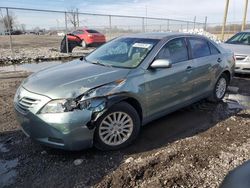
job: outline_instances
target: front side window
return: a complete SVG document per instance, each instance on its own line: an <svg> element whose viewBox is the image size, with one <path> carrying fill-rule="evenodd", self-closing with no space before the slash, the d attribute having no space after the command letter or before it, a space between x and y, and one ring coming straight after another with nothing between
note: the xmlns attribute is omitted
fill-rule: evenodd
<svg viewBox="0 0 250 188"><path fill-rule="evenodd" d="M227 41L226 42L226 43L233 44L237 44L250 45L250 33L239 33L235 35Z"/></svg>
<svg viewBox="0 0 250 188"><path fill-rule="evenodd" d="M123 68L132 68L136 67L141 63L151 50L159 41L158 39L154 39L134 38L118 38L107 43L98 48L86 57L86 60L89 62L101 64L111 66Z"/></svg>
<svg viewBox="0 0 250 188"><path fill-rule="evenodd" d="M210 49L208 45L208 42L205 40L197 38L190 38L189 41L191 49L192 58L199 58L207 56L211 55L210 54Z"/></svg>
<svg viewBox="0 0 250 188"><path fill-rule="evenodd" d="M188 60L188 52L185 41L183 38L177 38L179 39L174 39L168 42L160 51L156 57L156 59L166 59L170 60L172 64Z"/></svg>

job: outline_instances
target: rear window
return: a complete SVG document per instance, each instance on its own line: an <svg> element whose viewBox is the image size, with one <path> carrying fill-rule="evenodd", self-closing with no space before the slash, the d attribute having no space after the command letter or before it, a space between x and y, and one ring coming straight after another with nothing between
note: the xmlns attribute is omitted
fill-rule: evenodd
<svg viewBox="0 0 250 188"><path fill-rule="evenodd" d="M190 44L192 53L192 57L195 58L199 58L203 57L211 55L210 54L210 49L208 45L208 42L205 40L197 38L192 38L190 39L189 40Z"/></svg>
<svg viewBox="0 0 250 188"><path fill-rule="evenodd" d="M100 33L98 31L94 30L85 30L89 33Z"/></svg>
<svg viewBox="0 0 250 188"><path fill-rule="evenodd" d="M220 52L210 41L209 43L210 51L212 55L215 55L220 53Z"/></svg>

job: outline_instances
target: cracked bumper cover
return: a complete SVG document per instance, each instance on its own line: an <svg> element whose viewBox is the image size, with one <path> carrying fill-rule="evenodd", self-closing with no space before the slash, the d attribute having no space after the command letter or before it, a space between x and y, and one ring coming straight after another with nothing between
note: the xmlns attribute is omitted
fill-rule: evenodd
<svg viewBox="0 0 250 188"><path fill-rule="evenodd" d="M17 120L18 120L24 133L32 139L40 143L51 147L69 150L79 150L87 148L92 147L93 143L94 129L88 129L87 124L91 119L92 112L87 110L76 110L72 112L63 113L45 114L34 114L31 112L24 114L18 111L18 107L15 108L16 112Z"/></svg>

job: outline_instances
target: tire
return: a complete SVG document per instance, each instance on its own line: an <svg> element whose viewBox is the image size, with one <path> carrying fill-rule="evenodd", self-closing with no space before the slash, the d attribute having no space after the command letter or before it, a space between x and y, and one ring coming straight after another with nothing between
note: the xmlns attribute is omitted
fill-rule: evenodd
<svg viewBox="0 0 250 188"><path fill-rule="evenodd" d="M119 102L121 103L116 104L109 109L97 120L97 126L95 130L94 141L94 145L97 149L102 150L116 150L127 146L133 142L136 138L138 135L140 131L141 124L139 116L136 110L129 104L125 102ZM114 120L114 121L110 121L110 120ZM115 122L116 119L117 122Z"/></svg>
<svg viewBox="0 0 250 188"><path fill-rule="evenodd" d="M66 38L65 36L61 42L60 49L61 54L62 53L67 53L66 46Z"/></svg>
<svg viewBox="0 0 250 188"><path fill-rule="evenodd" d="M222 74L217 81L213 90L213 91L212 95L207 99L211 102L213 102L217 103L221 101L224 97L226 93L229 82L229 79L226 74Z"/></svg>
<svg viewBox="0 0 250 188"><path fill-rule="evenodd" d="M65 36L61 42L60 51L62 53L67 53L66 36ZM72 44L75 43L69 40L68 41L68 52L71 53L73 49L76 45Z"/></svg>
<svg viewBox="0 0 250 188"><path fill-rule="evenodd" d="M85 41L83 40L82 40L81 45L84 49L88 46L87 45Z"/></svg>

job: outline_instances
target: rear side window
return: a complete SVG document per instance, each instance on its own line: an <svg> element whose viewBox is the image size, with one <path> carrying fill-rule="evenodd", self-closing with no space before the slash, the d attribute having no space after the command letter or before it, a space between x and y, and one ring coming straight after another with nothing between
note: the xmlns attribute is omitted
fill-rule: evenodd
<svg viewBox="0 0 250 188"><path fill-rule="evenodd" d="M215 55L220 53L220 52L210 41L209 43L210 51L212 55Z"/></svg>
<svg viewBox="0 0 250 188"><path fill-rule="evenodd" d="M188 52L185 41L183 38L177 38L179 39L174 39L168 42L160 51L156 57L156 59L170 59L173 64L176 63L189 60L188 59Z"/></svg>
<svg viewBox="0 0 250 188"><path fill-rule="evenodd" d="M189 39L189 40L191 48L192 57L195 58L199 58L203 57L211 55L210 54L210 49L208 45L208 42L205 40L197 38L193 38Z"/></svg>

